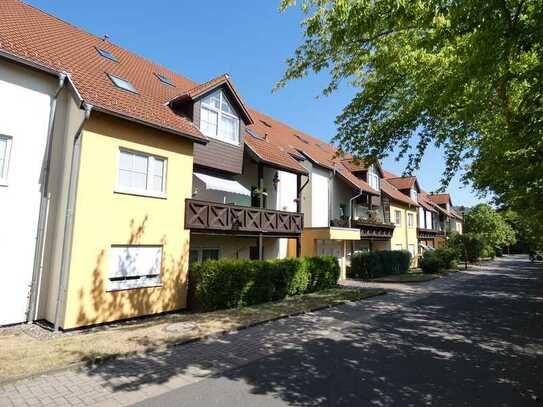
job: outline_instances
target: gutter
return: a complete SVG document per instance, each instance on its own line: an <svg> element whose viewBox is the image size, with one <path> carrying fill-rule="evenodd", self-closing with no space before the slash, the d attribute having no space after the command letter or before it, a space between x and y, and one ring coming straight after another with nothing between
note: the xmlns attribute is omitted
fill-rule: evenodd
<svg viewBox="0 0 543 407"><path fill-rule="evenodd" d="M85 124L88 120L93 109L92 105L83 102L81 106L85 111L84 117L74 137L68 188L68 194L65 215L65 219L61 263L59 277L59 282L56 305L54 323L54 330L58 332L61 322L61 316L66 299L68 278L68 269L71 256L72 239L77 181L78 181L82 131Z"/></svg>
<svg viewBox="0 0 543 407"><path fill-rule="evenodd" d="M50 197L48 186L51 162L53 137L54 133L54 124L56 112L58 96L65 86L67 75L64 73L58 73L58 84L51 102L50 114L48 128L45 155L46 159L41 178L42 191L41 196L39 213L33 272L32 283L31 281L29 307L27 317L28 322L37 319L37 313L39 297L41 289L41 283L43 272L45 238L49 211Z"/></svg>
<svg viewBox="0 0 543 407"><path fill-rule="evenodd" d="M353 208L353 201L363 195L364 192L361 190L360 189L360 193L352 197L349 201L349 228L353 227L352 226Z"/></svg>

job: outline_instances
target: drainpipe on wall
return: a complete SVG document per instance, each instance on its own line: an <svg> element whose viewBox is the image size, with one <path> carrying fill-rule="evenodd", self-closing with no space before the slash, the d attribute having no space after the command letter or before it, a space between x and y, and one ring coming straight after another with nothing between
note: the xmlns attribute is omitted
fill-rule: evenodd
<svg viewBox="0 0 543 407"><path fill-rule="evenodd" d="M30 289L30 297L27 317L27 321L31 322L37 319L38 304L40 292L43 271L44 253L45 238L49 211L50 196L48 188L52 152L52 148L54 129L54 122L56 114L57 101L60 93L65 86L66 73L58 73L58 84L51 101L50 114L47 133L47 138L45 152L45 163L41 177L41 183L42 187L36 240L33 273Z"/></svg>
<svg viewBox="0 0 543 407"><path fill-rule="evenodd" d="M60 326L61 312L65 302L67 284L68 282L68 275L67 271L71 254L73 223L73 214L75 207L76 189L79 172L79 167L81 140L81 135L84 125L90 116L93 106L83 102L82 107L85 111L84 117L74 137L68 188L68 193L65 216L65 221L63 237L63 242L61 262L59 277L59 283L55 313L54 330L58 331Z"/></svg>
<svg viewBox="0 0 543 407"><path fill-rule="evenodd" d="M349 200L349 228L353 227L352 226L353 208L353 201L357 199L364 194L362 190L360 190L359 194L356 195Z"/></svg>

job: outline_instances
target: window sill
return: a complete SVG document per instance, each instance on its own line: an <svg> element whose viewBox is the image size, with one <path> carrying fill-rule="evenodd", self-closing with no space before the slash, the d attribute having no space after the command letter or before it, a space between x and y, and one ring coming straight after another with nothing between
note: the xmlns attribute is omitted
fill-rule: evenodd
<svg viewBox="0 0 543 407"><path fill-rule="evenodd" d="M0 179L0 187L7 187L8 185L8 181L6 180Z"/></svg>
<svg viewBox="0 0 543 407"><path fill-rule="evenodd" d="M113 190L114 193L128 195L144 197L160 199L167 199L167 195L166 194L154 193L146 191L130 190L122 189L118 188Z"/></svg>
<svg viewBox="0 0 543 407"><path fill-rule="evenodd" d="M142 289L156 288L160 288L163 287L163 284L159 284L157 285L153 285L137 287L121 288L108 289L105 291L109 293L111 292L128 291Z"/></svg>

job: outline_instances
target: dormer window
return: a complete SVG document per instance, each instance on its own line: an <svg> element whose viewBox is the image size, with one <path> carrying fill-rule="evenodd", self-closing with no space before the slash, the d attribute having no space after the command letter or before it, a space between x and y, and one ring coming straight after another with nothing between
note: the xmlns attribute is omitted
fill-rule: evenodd
<svg viewBox="0 0 543 407"><path fill-rule="evenodd" d="M367 176L368 184L374 189L378 191L379 191L380 187L379 176L377 171L374 165L371 165L368 169Z"/></svg>
<svg viewBox="0 0 543 407"><path fill-rule="evenodd" d="M228 100L222 91L219 90L202 99L201 104L200 129L206 136L237 145L239 144L239 119Z"/></svg>
<svg viewBox="0 0 543 407"><path fill-rule="evenodd" d="M415 188L411 188L410 191L410 197L414 202L418 202L418 196L417 192Z"/></svg>

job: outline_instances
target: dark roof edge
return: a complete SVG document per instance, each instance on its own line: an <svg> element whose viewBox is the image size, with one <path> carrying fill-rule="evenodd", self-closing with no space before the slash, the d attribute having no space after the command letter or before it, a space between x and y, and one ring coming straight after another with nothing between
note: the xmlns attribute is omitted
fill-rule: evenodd
<svg viewBox="0 0 543 407"><path fill-rule="evenodd" d="M303 171L294 169L294 168L284 166L268 160L263 159L248 143L244 143L245 147L249 148L254 155L262 162L273 168L296 174L308 175L307 174L309 173L305 170Z"/></svg>

